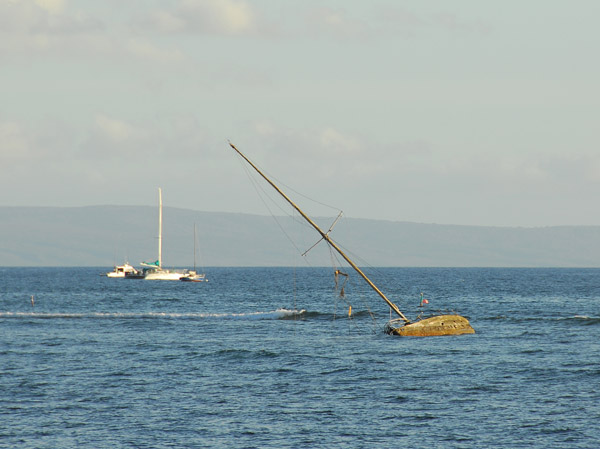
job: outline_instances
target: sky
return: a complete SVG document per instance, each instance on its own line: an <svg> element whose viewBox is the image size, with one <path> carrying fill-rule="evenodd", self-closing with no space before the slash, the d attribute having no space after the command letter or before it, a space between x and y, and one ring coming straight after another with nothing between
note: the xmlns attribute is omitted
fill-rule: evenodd
<svg viewBox="0 0 600 449"><path fill-rule="evenodd" d="M429 0L285 0L0 0L0 206L156 205L158 187L162 187L164 205L196 210L269 214L227 141L231 142L291 191L342 210L350 217L444 224L531 227L565 225L600 225L600 103L599 2L583 0L573 2L533 0L496 2ZM336 215L309 201L306 212L315 215Z"/></svg>

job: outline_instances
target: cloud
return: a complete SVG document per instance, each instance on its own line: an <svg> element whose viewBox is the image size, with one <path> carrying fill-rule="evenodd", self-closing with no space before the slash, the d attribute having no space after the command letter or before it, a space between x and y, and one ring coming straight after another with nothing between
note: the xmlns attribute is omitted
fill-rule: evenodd
<svg viewBox="0 0 600 449"><path fill-rule="evenodd" d="M182 114L177 116L161 116L154 120L132 121L107 114L97 114L87 131L79 152L81 157L92 160L121 160L138 164L140 160L144 161L143 167L156 165L161 167L168 162L170 166L187 165L186 161L188 157L195 157L200 149L207 146L208 134L202 125L194 116Z"/></svg>
<svg viewBox="0 0 600 449"><path fill-rule="evenodd" d="M364 19L354 17L345 9L340 8L336 9L325 7L320 7L308 11L305 16L306 24L308 27L309 35L326 35L338 38L344 38L363 37L372 34L372 27Z"/></svg>
<svg viewBox="0 0 600 449"><path fill-rule="evenodd" d="M135 24L138 31L157 31L168 34L176 33L221 35L226 36L257 35L263 31L263 27L259 25L259 19L258 15L248 2L241 0L180 0L173 9L159 9L149 13Z"/></svg>
<svg viewBox="0 0 600 449"><path fill-rule="evenodd" d="M179 49L175 48L165 48L159 47L146 40L139 38L133 38L128 40L124 48L127 53L135 57L135 59L149 61L161 64L165 64L181 62L186 59L185 53Z"/></svg>
<svg viewBox="0 0 600 449"><path fill-rule="evenodd" d="M133 126L123 121L118 120L102 115L97 115L95 122L95 129L109 141L116 143L122 143L134 139L141 134L136 130Z"/></svg>
<svg viewBox="0 0 600 449"><path fill-rule="evenodd" d="M325 126L318 128L289 129L267 120L254 122L253 136L246 137L246 142L233 142L255 156L257 162L268 165L268 170L295 186L306 185L306 178L310 177L309 189L328 185L350 191L357 185L380 185L381 190L413 191L417 187L420 196L437 195L448 197L453 194L467 197L488 195L522 196L525 192L541 196L545 194L578 191L587 183L597 184L600 179L600 155L582 153L554 152L532 149L526 152L510 151L498 151L491 153L484 148L456 148L444 142L440 143L423 138L419 140L380 141L374 136L364 135L354 130L344 130L335 126Z"/></svg>
<svg viewBox="0 0 600 449"><path fill-rule="evenodd" d="M52 13L56 13L64 10L66 4L66 0L35 0L35 3L44 9Z"/></svg>
<svg viewBox="0 0 600 449"><path fill-rule="evenodd" d="M47 119L37 123L27 123L15 119L11 120L0 120L0 164L7 174L23 170L37 175L36 170L40 170L42 176L49 167L60 165L66 162L70 163L76 155L74 154L73 137L75 131L71 126L57 120Z"/></svg>
<svg viewBox="0 0 600 449"><path fill-rule="evenodd" d="M70 7L65 1L55 0L19 0L10 2L0 1L0 56L29 60L39 60L40 55L74 59L78 61L95 60L99 57L122 61L148 61L162 64L178 62L186 59L182 50L159 46L151 41L140 36L133 37L115 22L106 22L99 18L76 9L76 5Z"/></svg>
<svg viewBox="0 0 600 449"><path fill-rule="evenodd" d="M248 137L247 147L257 152L258 158L267 160L286 174L289 179L304 179L308 174L315 180L322 180L341 175L358 182L375 177L420 170L430 166L435 157L430 145L425 142L415 141L398 142L390 144L378 141L354 131L345 131L333 126L323 126L318 128L298 129L285 128L267 120L253 122L252 136Z"/></svg>
<svg viewBox="0 0 600 449"><path fill-rule="evenodd" d="M91 163L110 164L118 161L125 166L129 166L143 160L146 165L151 166L156 160L160 158L162 137L160 131L150 123L133 123L126 120L105 114L97 114L93 121L85 132L85 136L81 143L77 145L79 162L87 164Z"/></svg>
<svg viewBox="0 0 600 449"><path fill-rule="evenodd" d="M537 162L541 170L543 170L547 178L550 179L562 189L567 191L572 189L574 185L576 189L580 188L581 183L588 183L591 185L597 185L600 181L600 154L589 152L571 152L565 151L565 154L555 155L539 155Z"/></svg>
<svg viewBox="0 0 600 449"><path fill-rule="evenodd" d="M308 11L305 16L305 25L311 35L320 36L327 36L336 40L357 39L370 39L384 37L398 37L407 38L433 30L442 30L454 34L458 33L482 35L488 33L491 27L483 21L466 19L455 13L441 12L428 13L416 12L395 5L379 4L362 11L355 8L351 11L344 8L335 9L327 7L314 8Z"/></svg>
<svg viewBox="0 0 600 449"><path fill-rule="evenodd" d="M104 26L101 21L80 11L72 11L65 7L65 2L54 0L19 0L10 2L0 2L0 34L19 39L32 46L39 42L52 37L70 36L76 34L86 34L95 33L102 30ZM29 41L25 40L29 36Z"/></svg>
<svg viewBox="0 0 600 449"><path fill-rule="evenodd" d="M485 35L491 32L492 28L490 24L480 20L468 20L463 18L456 14L447 12L432 13L428 17L428 21L431 26L441 28L453 33L481 35Z"/></svg>
<svg viewBox="0 0 600 449"><path fill-rule="evenodd" d="M16 161L22 161L27 160L30 156L30 143L25 131L24 131L19 123L12 121L5 122L0 122L0 142L3 142L0 146L0 160L5 168Z"/></svg>
<svg viewBox="0 0 600 449"><path fill-rule="evenodd" d="M356 137L345 135L338 131L332 128L325 128L318 134L321 149L337 154L345 156L349 156L354 153L355 154L361 151L361 144Z"/></svg>

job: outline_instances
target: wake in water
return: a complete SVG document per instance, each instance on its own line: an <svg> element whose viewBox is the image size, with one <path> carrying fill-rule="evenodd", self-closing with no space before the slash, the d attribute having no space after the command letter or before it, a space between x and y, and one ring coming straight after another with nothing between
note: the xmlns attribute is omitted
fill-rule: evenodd
<svg viewBox="0 0 600 449"><path fill-rule="evenodd" d="M191 319L216 318L246 320L263 320L292 319L303 317L306 313L305 309L299 310L277 309L273 311L263 312L233 313L205 313L187 312L183 313L163 312L97 312L75 313L27 312L0 312L0 318L69 319L167 319Z"/></svg>

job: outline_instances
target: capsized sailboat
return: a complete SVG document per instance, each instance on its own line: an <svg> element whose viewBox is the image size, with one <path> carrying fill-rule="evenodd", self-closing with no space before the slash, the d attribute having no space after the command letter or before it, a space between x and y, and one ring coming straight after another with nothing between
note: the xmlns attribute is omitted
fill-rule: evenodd
<svg viewBox="0 0 600 449"><path fill-rule="evenodd" d="M366 275L339 247L329 236L329 233L324 231L310 218L276 185L255 165L239 150L229 141L230 146L296 210L321 236L366 282L384 301L399 318L389 321L384 328L385 332L392 335L405 336L435 336L469 334L476 333L466 318L456 314L443 314L421 319L409 320L400 310Z"/></svg>

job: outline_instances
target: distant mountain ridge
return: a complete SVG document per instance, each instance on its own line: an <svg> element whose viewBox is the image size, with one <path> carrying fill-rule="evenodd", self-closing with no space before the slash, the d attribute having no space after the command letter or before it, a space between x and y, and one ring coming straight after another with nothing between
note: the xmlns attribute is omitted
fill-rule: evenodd
<svg viewBox="0 0 600 449"><path fill-rule="evenodd" d="M336 242L356 256L356 263L376 266L499 267L600 267L600 226L567 226L527 228L444 225L348 218L344 217L330 234ZM141 260L155 260L157 256L157 208L148 206L89 206L64 208L52 207L0 207L0 266L110 266L127 261L137 266ZM300 264L299 255L319 240L319 235L297 219L244 214L211 212L165 207L163 213L163 261L166 266L190 267L193 263L193 229L195 223L198 231L199 264L209 266L287 266ZM308 253L306 262L314 266L331 265L331 257L325 244L321 243ZM315 220L327 230L333 219L320 218Z"/></svg>

